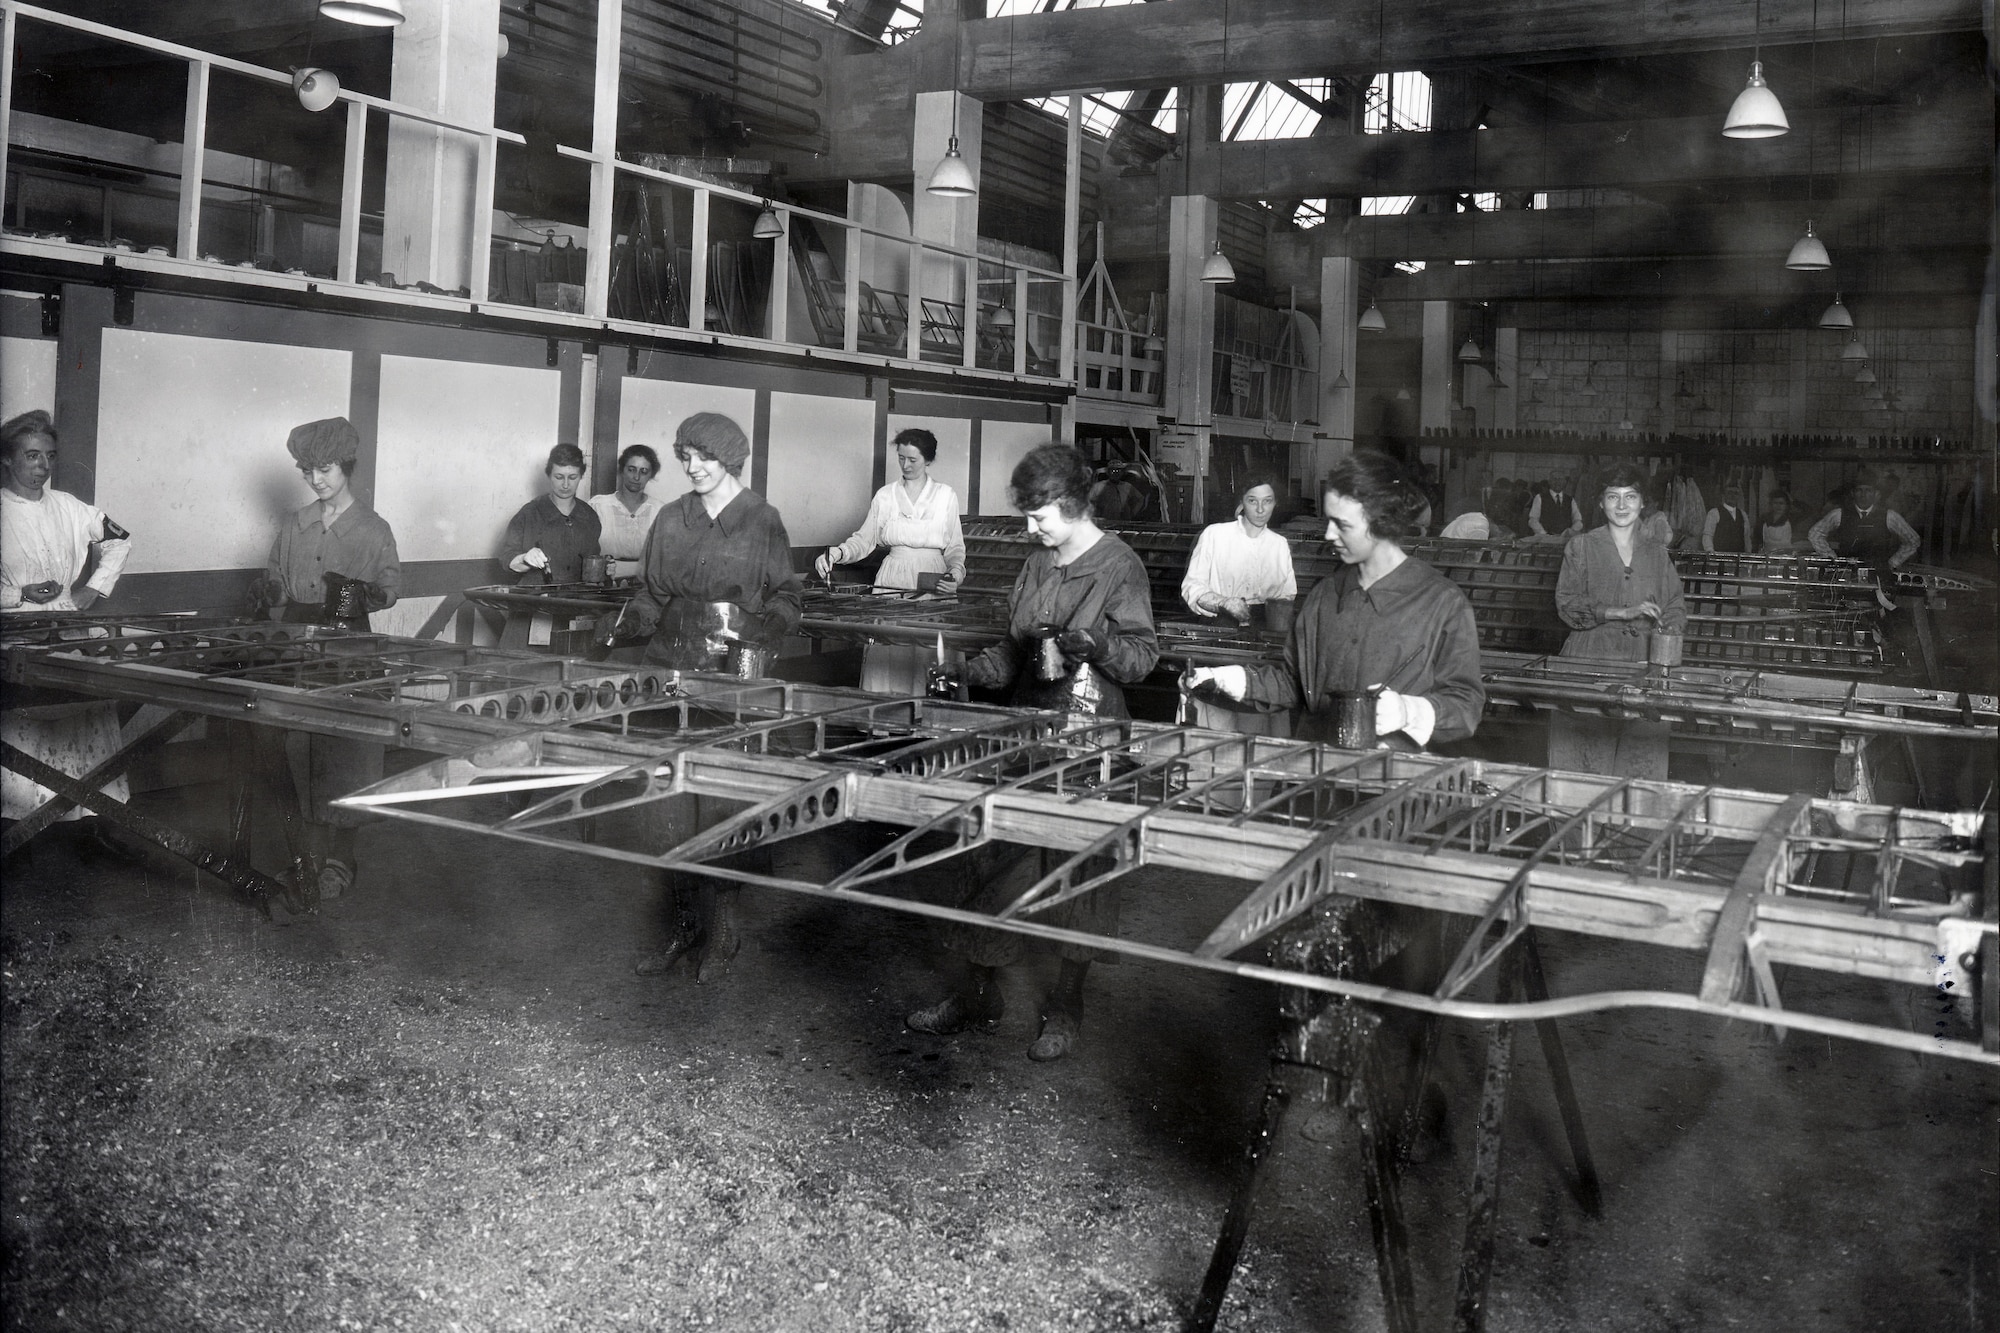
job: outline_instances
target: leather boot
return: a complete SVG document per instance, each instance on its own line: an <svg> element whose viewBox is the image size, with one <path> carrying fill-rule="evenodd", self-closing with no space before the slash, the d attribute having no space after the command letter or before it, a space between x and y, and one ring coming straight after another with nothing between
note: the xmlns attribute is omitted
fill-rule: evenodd
<svg viewBox="0 0 2000 1333"><path fill-rule="evenodd" d="M707 937L704 942L697 967L697 982L715 981L725 974L728 964L740 950L740 937L737 920L737 904L741 890L734 888L714 890Z"/></svg>

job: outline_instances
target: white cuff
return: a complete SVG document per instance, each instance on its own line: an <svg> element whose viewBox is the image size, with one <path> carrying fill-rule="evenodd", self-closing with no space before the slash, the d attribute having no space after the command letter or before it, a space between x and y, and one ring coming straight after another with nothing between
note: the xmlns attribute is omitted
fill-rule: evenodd
<svg viewBox="0 0 2000 1333"><path fill-rule="evenodd" d="M1403 699L1408 720L1402 730L1421 748L1426 747L1435 729L1436 713L1434 706L1427 697L1404 695Z"/></svg>

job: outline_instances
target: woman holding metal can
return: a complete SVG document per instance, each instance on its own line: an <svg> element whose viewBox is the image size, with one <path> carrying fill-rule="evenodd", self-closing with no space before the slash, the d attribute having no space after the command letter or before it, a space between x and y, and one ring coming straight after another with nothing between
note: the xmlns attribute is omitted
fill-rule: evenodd
<svg viewBox="0 0 2000 1333"><path fill-rule="evenodd" d="M1380 453L1355 453L1335 467L1322 490L1327 539L1343 567L1311 588L1298 609L1283 662L1196 669L1188 678L1191 689L1210 685L1228 699L1273 711L1298 710L1293 736L1304 740L1375 744L1411 751L1471 736L1480 721L1485 699L1474 614L1463 593L1429 566L1405 553L1400 542L1414 535L1427 500L1401 464Z"/></svg>

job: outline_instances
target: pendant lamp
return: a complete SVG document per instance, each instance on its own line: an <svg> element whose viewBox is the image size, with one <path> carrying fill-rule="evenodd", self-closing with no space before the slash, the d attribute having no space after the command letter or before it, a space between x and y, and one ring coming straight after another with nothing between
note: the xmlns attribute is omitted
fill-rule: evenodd
<svg viewBox="0 0 2000 1333"><path fill-rule="evenodd" d="M759 239L774 239L785 235L785 228L773 205L767 202L753 225L752 236Z"/></svg>
<svg viewBox="0 0 2000 1333"><path fill-rule="evenodd" d="M995 329L1010 329L1014 327L1015 320L1010 308L1003 304L996 307L992 314L987 319L987 327Z"/></svg>
<svg viewBox="0 0 2000 1333"><path fill-rule="evenodd" d="M1531 370L1529 378L1533 381L1538 383L1547 382L1550 378L1550 372L1546 362L1538 360Z"/></svg>
<svg viewBox="0 0 2000 1333"><path fill-rule="evenodd" d="M1840 354L1840 359L1844 361L1856 361L1865 362L1868 358L1868 352L1859 338L1858 333L1852 334Z"/></svg>
<svg viewBox="0 0 2000 1333"><path fill-rule="evenodd" d="M1791 247L1786 263L1788 269L1804 271L1820 271L1831 267L1830 257L1824 245L1814 233L1812 223L1808 218L1805 234Z"/></svg>
<svg viewBox="0 0 2000 1333"><path fill-rule="evenodd" d="M954 134L949 141L947 152L937 165L926 188L929 194L950 198L966 198L977 194L976 183L968 166L960 153L958 137Z"/></svg>
<svg viewBox="0 0 2000 1333"><path fill-rule="evenodd" d="M338 78L330 71L321 68L306 66L292 70L292 86L302 107L310 112L321 112L330 107L338 98L341 88Z"/></svg>
<svg viewBox="0 0 2000 1333"><path fill-rule="evenodd" d="M1361 331L1378 333L1387 331L1386 319L1379 309L1375 300L1371 298L1370 306L1359 317L1357 328Z"/></svg>
<svg viewBox="0 0 2000 1333"><path fill-rule="evenodd" d="M1201 281L1213 284L1221 284L1232 283L1236 277L1232 264L1224 253L1218 239L1212 252L1206 259L1201 274Z"/></svg>
<svg viewBox="0 0 2000 1333"><path fill-rule="evenodd" d="M1817 325L1821 328L1832 329L1851 329L1855 325L1851 314L1843 304L1841 296L1837 294L1833 302L1821 315Z"/></svg>
<svg viewBox="0 0 2000 1333"><path fill-rule="evenodd" d="M1854 378L1854 383L1865 385L1872 385L1877 382L1877 378L1871 369L1864 365Z"/></svg>
<svg viewBox="0 0 2000 1333"><path fill-rule="evenodd" d="M404 0L321 0L317 12L328 18L364 26L383 27L397 27L405 21Z"/></svg>
<svg viewBox="0 0 2000 1333"><path fill-rule="evenodd" d="M1725 137L1749 139L1771 138L1786 134L1789 130L1789 124L1781 105L1763 78L1761 61L1753 61L1746 88L1738 95L1728 113L1722 132Z"/></svg>
<svg viewBox="0 0 2000 1333"><path fill-rule="evenodd" d="M1469 336L1456 354L1461 362L1473 363L1482 360L1481 350L1475 339Z"/></svg>

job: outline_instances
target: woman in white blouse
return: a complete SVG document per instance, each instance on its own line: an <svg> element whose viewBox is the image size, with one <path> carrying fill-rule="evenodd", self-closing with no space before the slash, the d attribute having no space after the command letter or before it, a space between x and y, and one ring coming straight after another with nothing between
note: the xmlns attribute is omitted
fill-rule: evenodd
<svg viewBox="0 0 2000 1333"><path fill-rule="evenodd" d="M642 444L629 446L619 454L617 488L611 492L591 497L589 504L600 520L599 553L610 559L609 575L615 579L637 576L653 521L665 504L650 494L647 487L660 470L660 459L652 448Z"/></svg>
<svg viewBox="0 0 2000 1333"><path fill-rule="evenodd" d="M1206 527L1199 536L1181 589L1184 602L1200 616L1213 618L1222 612L1247 626L1254 605L1291 601L1298 596L1289 541L1268 527L1277 503L1275 484L1268 476L1252 473L1239 484L1236 517L1228 522ZM1288 715L1234 707L1229 700L1217 697L1194 697L1197 725L1248 734L1289 735Z"/></svg>
<svg viewBox="0 0 2000 1333"><path fill-rule="evenodd" d="M928 430L913 428L899 432L892 444L901 478L882 487L874 496L863 524L853 535L815 560L815 572L825 580L834 566L862 560L882 544L890 548L874 579L876 587L914 590L920 586L920 574L939 574L936 591L953 595L965 572L965 547L960 521L960 502L952 487L928 475L937 453L937 438ZM924 693L931 654L922 648L870 643L864 652L861 689L908 696Z"/></svg>
<svg viewBox="0 0 2000 1333"><path fill-rule="evenodd" d="M960 504L953 487L928 476L937 452L937 439L930 431L914 427L898 433L893 444L901 479L885 485L875 494L860 530L816 560L815 571L824 580L833 566L855 563L886 543L890 550L873 581L878 588L918 589L920 573L939 573L938 592L951 594L964 575L965 549L960 523Z"/></svg>

